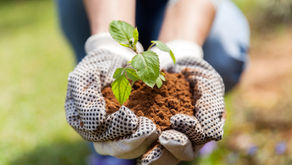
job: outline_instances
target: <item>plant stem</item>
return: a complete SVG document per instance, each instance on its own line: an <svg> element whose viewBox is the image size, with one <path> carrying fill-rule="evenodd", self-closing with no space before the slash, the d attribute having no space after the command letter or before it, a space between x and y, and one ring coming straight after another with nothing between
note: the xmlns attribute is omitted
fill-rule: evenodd
<svg viewBox="0 0 292 165"><path fill-rule="evenodd" d="M156 43L152 43L148 48L147 50L151 49Z"/></svg>
<svg viewBox="0 0 292 165"><path fill-rule="evenodd" d="M138 54L138 52L136 46L137 45L134 45L132 50L137 54Z"/></svg>

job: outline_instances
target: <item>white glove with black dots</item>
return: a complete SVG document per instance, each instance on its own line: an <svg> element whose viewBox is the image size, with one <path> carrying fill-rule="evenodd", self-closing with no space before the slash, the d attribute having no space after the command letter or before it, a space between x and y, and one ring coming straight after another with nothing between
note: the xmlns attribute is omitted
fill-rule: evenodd
<svg viewBox="0 0 292 165"><path fill-rule="evenodd" d="M105 101L102 95L101 90L113 81L113 74L116 68L125 66L134 54L127 48L122 47L112 39L108 33L94 36L89 39L86 44L86 49L88 54L76 67L69 75L68 83L68 87L65 106L67 122L86 140L94 142L94 147L98 153L126 159L134 158L138 158L138 164L176 164L182 160L193 160L198 149L205 143L211 140L221 140L223 133L224 120L222 117L224 110L224 88L222 80L216 71L206 62L202 58L201 51L196 50L192 47L186 48L177 45L189 45L185 44L174 43L175 46L168 45L173 51L177 58L177 64L165 63L164 68L167 72L182 72L195 90L193 95L196 99L194 116L188 116L181 113L171 117L171 129L161 132L151 120L145 117L137 117L128 107L123 106L116 112L108 115L106 111ZM148 148L158 140L158 143L150 149ZM160 52L156 52L159 56L164 55ZM142 51L141 46L137 51Z"/></svg>
<svg viewBox="0 0 292 165"><path fill-rule="evenodd" d="M97 152L101 154L113 156L126 159L137 158L146 152L148 147L158 138L158 131L155 124L149 119L145 117L138 117L130 110L127 107L123 106L116 112L111 114L107 114L105 105L105 101L102 95L101 90L113 81L113 74L116 68L125 66L134 54L131 50L120 45L109 36L108 32L90 37L87 42L85 47L88 54L84 58L69 75L68 82L68 86L65 106L67 122L86 140L94 142L94 146ZM142 45L138 46L138 51L143 51Z"/></svg>
<svg viewBox="0 0 292 165"><path fill-rule="evenodd" d="M224 85L221 77L207 62L203 60L203 52L200 46L192 42L180 40L176 40L167 43L168 47L173 51L177 59L176 65L172 63L171 59L166 58L168 55L157 48L152 48L159 56L163 69L171 73L177 73L182 72L193 89L193 95L195 100L198 100L195 103L194 116L190 116L183 114L177 114L171 117L171 129L162 132L159 137L159 144L156 145L138 159L138 164L146 165L147 164L160 165L164 164L169 165L174 165L183 160L186 161L192 161L201 147L206 143L212 140L218 140L222 139L223 133L224 120L223 116L224 110Z"/></svg>

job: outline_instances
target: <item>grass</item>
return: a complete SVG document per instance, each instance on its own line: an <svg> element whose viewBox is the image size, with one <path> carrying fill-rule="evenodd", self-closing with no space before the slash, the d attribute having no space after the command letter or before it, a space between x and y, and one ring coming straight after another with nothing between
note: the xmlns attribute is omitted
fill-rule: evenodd
<svg viewBox="0 0 292 165"><path fill-rule="evenodd" d="M0 83L0 165L56 165L63 164L70 165L85 164L86 158L89 152L86 142L80 138L66 122L64 110L64 103L66 91L67 78L68 74L74 67L74 61L72 53L69 47L64 40L59 30L57 23L57 18L52 1L31 1L17 0L0 2L0 71L1 69ZM274 147L277 142L288 139L286 134L286 130L281 134L276 131L271 131L266 128L261 130L255 127L256 123L250 116L251 112L256 111L252 108L238 107L242 101L236 95L240 92L236 91L226 97L227 120L226 121L224 139L218 143L217 149L211 154L199 157L194 164L214 165L239 164L251 164L255 165L272 163L271 164L291 164L292 159L287 152L281 155L275 155L274 151ZM239 134L248 135L259 148L259 152L252 156L247 154L245 149L237 149L241 142L238 145L235 141ZM255 11L257 3L251 0L235 0L244 12ZM283 112L289 112L291 105L289 100L289 105L283 108ZM263 37L258 44L265 40ZM247 14L252 17L252 12Z"/></svg>
<svg viewBox="0 0 292 165"><path fill-rule="evenodd" d="M6 3L0 6L0 68L1 72L0 89L0 114L1 118L0 123L0 164L6 165L11 164L84 164L85 157L88 153L86 144L68 125L65 120L64 103L68 73L72 70L74 63L72 53L62 37L57 26L56 15L53 2L49 1L18 1L16 2Z"/></svg>
<svg viewBox="0 0 292 165"><path fill-rule="evenodd" d="M66 164L70 165L85 164L86 157L89 153L86 142L81 139L65 121L64 104L67 80L67 76L74 66L74 60L71 52L68 46L60 34L56 19L57 17L53 2L49 1L12 1L0 6L0 15L3 16L0 20L0 68L1 72L0 91L0 114L1 118L0 123L0 164L3 165L37 165ZM216 154L211 156L203 157L197 161L206 164L211 164L216 161Z"/></svg>

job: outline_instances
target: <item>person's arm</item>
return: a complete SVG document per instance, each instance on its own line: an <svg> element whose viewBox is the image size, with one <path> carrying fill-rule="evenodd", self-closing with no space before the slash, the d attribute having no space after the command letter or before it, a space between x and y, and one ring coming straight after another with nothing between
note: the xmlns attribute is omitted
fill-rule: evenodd
<svg viewBox="0 0 292 165"><path fill-rule="evenodd" d="M84 0L84 2L89 20L90 24L90 27L92 35L95 34L103 32L108 32L108 28L109 24L112 20L121 20L126 22L132 25L135 25L135 0Z"/></svg>
<svg viewBox="0 0 292 165"><path fill-rule="evenodd" d="M202 46L210 30L216 11L214 5L208 0L179 0L177 3L171 6L167 9L165 17L160 34L159 39L164 42L175 40L183 40L192 41Z"/></svg>

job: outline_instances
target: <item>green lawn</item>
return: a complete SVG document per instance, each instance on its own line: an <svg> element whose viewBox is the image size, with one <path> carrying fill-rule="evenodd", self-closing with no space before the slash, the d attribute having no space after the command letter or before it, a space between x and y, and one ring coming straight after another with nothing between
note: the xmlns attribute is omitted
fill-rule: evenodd
<svg viewBox="0 0 292 165"><path fill-rule="evenodd" d="M81 139L66 122L64 110L64 103L68 73L74 68L74 61L72 53L61 34L57 24L56 13L53 2L49 1L15 1L17 2L4 3L0 5L0 13L1 17L0 22L0 68L1 72L0 91L0 114L1 118L0 123L0 165L16 165L61 164L85 164L86 157L89 153L86 142ZM207 158L202 158L201 162L210 163L212 159Z"/></svg>
<svg viewBox="0 0 292 165"><path fill-rule="evenodd" d="M4 3L0 5L0 68L1 72L0 83L0 163L4 165L13 164L17 165L22 164L28 165L45 164L84 164L84 158L88 153L86 143L66 124L64 109L64 102L66 90L67 76L74 65L74 61L72 53L62 37L58 28L54 8L54 4L50 1L20 1L18 2Z"/></svg>
<svg viewBox="0 0 292 165"><path fill-rule="evenodd" d="M74 68L74 60L72 52L62 36L58 26L53 1L41 0L39 1L17 0L0 2L0 90L0 165L78 165L85 164L86 156L90 153L86 142L80 138L66 122L64 110L64 104L68 73ZM287 140L289 136L282 134L280 130L260 129L255 126L256 120L251 117L254 110L252 107L245 106L239 107L242 100L237 95L240 93L236 91L226 97L227 117L225 128L225 132L223 140L219 142L216 150L211 154L199 157L196 164L209 165L215 165L236 164L245 165L276 164L266 162L277 162L277 164L285 165L292 160L287 152L281 155L275 156L274 146L280 141ZM258 152L251 155L248 153L250 146L241 149L241 141L235 141L238 137L250 139L258 148ZM241 7L245 11L251 11L255 3L251 0L235 0ZM282 112L288 112L291 108L290 103ZM264 36L261 41L266 40ZM249 16L254 13L248 13ZM292 139L290 143L292 147Z"/></svg>

